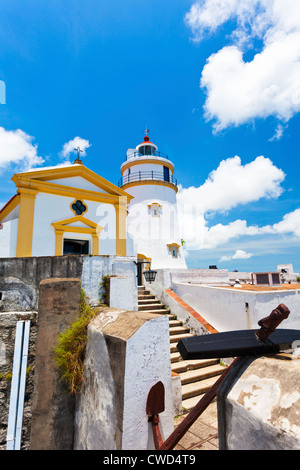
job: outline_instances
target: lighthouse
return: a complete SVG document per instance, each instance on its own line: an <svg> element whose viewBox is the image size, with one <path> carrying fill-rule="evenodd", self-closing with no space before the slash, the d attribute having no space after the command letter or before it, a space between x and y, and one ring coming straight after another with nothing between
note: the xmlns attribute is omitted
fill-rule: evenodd
<svg viewBox="0 0 300 470"><path fill-rule="evenodd" d="M133 197L128 206L127 228L128 237L132 238L139 263L151 261L151 269L168 268L187 268L180 235L176 196L178 190L177 181L174 175L174 165L167 155L158 150L157 144L151 143L148 130L143 141L133 149L128 149L125 162L121 166L122 177L119 181L119 186Z"/></svg>

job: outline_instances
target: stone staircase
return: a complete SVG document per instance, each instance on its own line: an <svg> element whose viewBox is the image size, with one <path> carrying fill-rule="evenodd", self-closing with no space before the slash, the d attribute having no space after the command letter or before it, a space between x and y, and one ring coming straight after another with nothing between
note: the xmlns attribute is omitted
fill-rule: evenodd
<svg viewBox="0 0 300 470"><path fill-rule="evenodd" d="M177 349L177 343L183 338L193 336L189 329L181 324L165 305L163 304L143 286L138 287L138 307L139 311L143 311L154 314L163 314L168 315L169 319L170 335L171 370L180 376L182 387L182 403L183 411L189 411L197 404L201 396L205 394L217 379L217 376L221 375L225 367L221 365L219 359L210 359L190 360L184 361Z"/></svg>

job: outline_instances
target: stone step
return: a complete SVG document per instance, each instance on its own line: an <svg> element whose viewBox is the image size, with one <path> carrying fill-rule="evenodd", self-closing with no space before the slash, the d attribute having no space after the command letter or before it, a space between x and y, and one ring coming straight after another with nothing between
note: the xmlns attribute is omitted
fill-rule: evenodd
<svg viewBox="0 0 300 470"><path fill-rule="evenodd" d="M172 343L176 342L177 344L181 339L185 338L192 337L195 335L190 333L186 333L184 334L180 334L170 335L170 342Z"/></svg>
<svg viewBox="0 0 300 470"><path fill-rule="evenodd" d="M189 384L191 384L195 382L199 382L201 380L205 380L205 379L219 375L224 371L225 366L223 366L219 364L215 364L215 365L208 366L203 368L193 370L189 370L180 374L181 381L182 385Z"/></svg>
<svg viewBox="0 0 300 470"><path fill-rule="evenodd" d="M177 362L182 360L182 358L179 352L177 351L178 352L174 352L170 354L171 358L171 364L173 363L177 363Z"/></svg>
<svg viewBox="0 0 300 470"><path fill-rule="evenodd" d="M183 413L186 413L190 411L197 405L200 400L205 394L205 393L202 394L182 400L182 407ZM212 401L212 403L216 401L216 399L215 397Z"/></svg>
<svg viewBox="0 0 300 470"><path fill-rule="evenodd" d="M193 397L198 396L207 392L216 381L218 377L220 374L217 376L213 376L209 378L201 380L196 382L185 384L182 385L182 401L186 400L185 399Z"/></svg>
<svg viewBox="0 0 300 470"><path fill-rule="evenodd" d="M188 327L180 326L171 326L170 324L170 335L174 335L181 334L189 333L189 331L190 331Z"/></svg>
<svg viewBox="0 0 300 470"><path fill-rule="evenodd" d="M150 310L164 310L166 309L164 305L159 303L149 303L151 304L142 305L138 304L138 309L139 311Z"/></svg>
<svg viewBox="0 0 300 470"><path fill-rule="evenodd" d="M143 301L141 300L146 300L155 299L155 296L150 294L144 294L140 295L139 293L138 298L138 302Z"/></svg>
<svg viewBox="0 0 300 470"><path fill-rule="evenodd" d="M143 286L139 287L141 286L138 286L138 295L148 295L152 294L150 292L150 290L145 289L145 287Z"/></svg>
<svg viewBox="0 0 300 470"><path fill-rule="evenodd" d="M219 360L217 359L197 359L193 360L190 360L186 361L180 360L179 362L175 363L170 367L173 372L180 373L186 372L190 370L193 370L207 367L215 364L219 364Z"/></svg>
<svg viewBox="0 0 300 470"><path fill-rule="evenodd" d="M172 327L182 326L182 322L176 319L170 319L169 322L169 326Z"/></svg>
<svg viewBox="0 0 300 470"><path fill-rule="evenodd" d="M141 299L139 297L138 302L141 305L145 305L153 303L154 304L161 304L161 302L153 296L142 296L147 298ZM152 298L149 298L150 297Z"/></svg>
<svg viewBox="0 0 300 470"><path fill-rule="evenodd" d="M150 310L143 310L142 309L143 313L156 314L162 315L166 314L170 314L170 310L166 309L150 309L152 310L148 309ZM172 316L174 319L174 315L171 315L169 316Z"/></svg>
<svg viewBox="0 0 300 470"><path fill-rule="evenodd" d="M170 343L170 353L173 354L171 353L176 353L178 352L177 347L177 343Z"/></svg>
<svg viewBox="0 0 300 470"><path fill-rule="evenodd" d="M182 386L182 407L184 412L187 412L193 408L216 381L218 377L224 370L225 366L221 366L218 359L183 360L177 348L177 344L181 339L194 336L186 326L185 328L172 312L143 286L138 288L138 310L145 313L162 315L163 314L169 316L170 346L171 370L175 373L179 374Z"/></svg>

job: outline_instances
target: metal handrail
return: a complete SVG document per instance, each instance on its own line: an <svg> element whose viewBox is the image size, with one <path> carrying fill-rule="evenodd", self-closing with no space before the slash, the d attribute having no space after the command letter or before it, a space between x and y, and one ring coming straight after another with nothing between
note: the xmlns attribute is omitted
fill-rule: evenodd
<svg viewBox="0 0 300 470"><path fill-rule="evenodd" d="M131 173L124 176L119 179L118 186L120 187L128 183L140 181L151 180L164 181L173 184L177 186L177 179L172 176L174 175L169 174L169 176L165 177L163 173L158 172L154 171L138 171L140 172Z"/></svg>
<svg viewBox="0 0 300 470"><path fill-rule="evenodd" d="M126 156L126 160L133 158L150 157L160 157L169 160L169 156L160 151L156 150L155 150L148 154L144 154L138 151L134 151L130 153Z"/></svg>

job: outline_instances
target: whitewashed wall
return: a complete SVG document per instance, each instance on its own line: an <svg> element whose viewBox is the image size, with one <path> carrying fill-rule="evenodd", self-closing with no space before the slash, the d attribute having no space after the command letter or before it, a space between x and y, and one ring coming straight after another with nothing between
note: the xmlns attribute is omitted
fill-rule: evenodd
<svg viewBox="0 0 300 470"><path fill-rule="evenodd" d="M129 213L127 223L129 236L133 239L136 252L152 258L152 268L186 268L186 265L182 247L180 247L178 258L173 258L167 246L168 243L178 243L180 246L180 234L175 191L168 187L156 185L142 185L126 189L134 198L129 205ZM154 202L159 203L162 207L160 217L153 217L149 209L148 205Z"/></svg>
<svg viewBox="0 0 300 470"><path fill-rule="evenodd" d="M16 254L17 231L18 229L18 219L13 219L3 224L3 229L0 230L0 258L9 257L14 257Z"/></svg>
<svg viewBox="0 0 300 470"><path fill-rule="evenodd" d="M75 430L75 450L153 450L154 446L151 423L149 423L146 411L147 400L150 389L159 381L163 383L165 391L165 410L159 415L161 435L164 441L174 429L174 416L171 375L171 367L169 349L169 326L167 317L133 312L126 312L115 309L106 309L88 326L88 341L85 362L85 387L77 403Z"/></svg>
<svg viewBox="0 0 300 470"><path fill-rule="evenodd" d="M254 329L258 327L258 321L267 316L281 303L285 304L290 310L290 316L278 327L296 329L300 329L300 291L283 290L271 292L251 292L240 289L230 289L217 287L178 283L173 283L172 288L176 294L189 304L193 308L208 322L219 331L225 331L245 329Z"/></svg>
<svg viewBox="0 0 300 470"><path fill-rule="evenodd" d="M55 255L55 230L51 224L69 218L76 217L69 205L74 201L74 198L43 193L39 193L36 197L35 204L35 211L33 229L33 243L32 256L51 256ZM116 248L116 223L115 210L113 205L100 203L83 199L83 202L88 206L88 211L83 214L84 217L98 224L104 228L100 235L99 242L99 254L114 255ZM65 232L64 238L91 240L91 235L69 232ZM85 226L77 222L70 225Z"/></svg>

